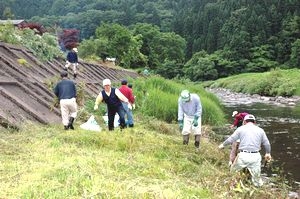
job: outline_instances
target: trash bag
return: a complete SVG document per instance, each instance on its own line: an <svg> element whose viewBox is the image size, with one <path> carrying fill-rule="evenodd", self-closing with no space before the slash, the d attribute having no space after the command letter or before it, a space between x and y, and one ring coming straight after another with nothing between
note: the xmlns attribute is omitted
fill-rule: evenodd
<svg viewBox="0 0 300 199"><path fill-rule="evenodd" d="M88 121L80 125L80 128L87 130L96 131L100 132L101 130L100 124L99 126L97 122L95 119L94 115L92 115L88 120Z"/></svg>

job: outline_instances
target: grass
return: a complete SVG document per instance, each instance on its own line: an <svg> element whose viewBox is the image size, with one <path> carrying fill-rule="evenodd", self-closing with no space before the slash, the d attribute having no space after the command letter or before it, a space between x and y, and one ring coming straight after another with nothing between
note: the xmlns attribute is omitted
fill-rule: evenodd
<svg viewBox="0 0 300 199"><path fill-rule="evenodd" d="M0 198L7 198L259 198L277 198L284 195L286 190L281 187L280 191L268 192L269 187L258 189L249 185L242 187L236 181L236 175L230 174L227 167L228 150L219 151L215 142L209 140L211 128L204 126L204 135L201 141L201 152L196 153L193 144L193 138L190 145L184 147L176 125L154 120L150 123L148 119L140 121L135 127L121 131L117 129L113 132L104 131L96 132L82 130L75 123L76 131L63 131L61 125L42 126L29 123L25 124L21 130L17 131L6 130L1 132L0 157Z"/></svg>
<svg viewBox="0 0 300 199"><path fill-rule="evenodd" d="M213 82L207 82L202 85L214 87L221 87L229 89L233 91L238 92L253 94L258 94L268 96L291 96L295 95L300 96L300 69L292 69L284 70L280 69L276 69L271 71L262 73L246 73L225 78L219 79Z"/></svg>

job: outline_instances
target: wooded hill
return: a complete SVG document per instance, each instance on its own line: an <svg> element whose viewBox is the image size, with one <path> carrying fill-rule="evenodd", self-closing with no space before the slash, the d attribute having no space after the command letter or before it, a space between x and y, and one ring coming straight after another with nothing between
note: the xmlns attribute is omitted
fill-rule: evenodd
<svg viewBox="0 0 300 199"><path fill-rule="evenodd" d="M264 72L276 67L285 68L300 68L300 4L299 0L291 0L287 1L277 0L252 1L246 0L207 0L203 1L193 0L159 0L155 1L137 0L72 0L68 1L58 0L15 0L1 2L0 9L3 19L8 18L25 19L41 23L51 31L55 32L67 28L75 28L80 30L81 39L97 38L96 30L101 25L115 23L132 30L131 26L139 23L155 25L153 29L146 32L139 31L131 32L132 36L143 35L136 39L139 44L138 48L139 59L127 62L121 60L132 60L133 56L120 58L120 64L130 68L149 67L166 78L182 77L197 81L209 80L245 72ZM175 46L181 48L171 56L163 48L156 45L170 46L174 43L181 42L181 38L158 40L162 36L149 31L156 30L156 26L161 33L174 33L185 40L184 45ZM112 56L119 56L112 50L105 52ZM120 44L118 43L110 49L118 48ZM185 54L181 55L182 50Z"/></svg>

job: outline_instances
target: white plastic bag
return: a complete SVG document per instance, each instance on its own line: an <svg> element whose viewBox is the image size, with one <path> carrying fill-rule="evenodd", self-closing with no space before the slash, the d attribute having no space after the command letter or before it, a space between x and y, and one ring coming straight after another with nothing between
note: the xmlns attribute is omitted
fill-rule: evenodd
<svg viewBox="0 0 300 199"><path fill-rule="evenodd" d="M114 123L114 127L118 127L119 125L119 116L117 113L115 116ZM103 119L106 125L108 125L108 117L106 113L103 117Z"/></svg>
<svg viewBox="0 0 300 199"><path fill-rule="evenodd" d="M88 121L80 125L81 128L87 130L96 131L100 132L101 130L100 124L99 126L97 122L95 119L94 115L92 115L88 120Z"/></svg>

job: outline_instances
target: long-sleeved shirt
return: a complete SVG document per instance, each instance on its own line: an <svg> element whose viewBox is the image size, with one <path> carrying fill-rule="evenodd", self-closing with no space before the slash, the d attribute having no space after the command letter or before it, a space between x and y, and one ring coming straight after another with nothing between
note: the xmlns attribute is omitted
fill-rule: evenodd
<svg viewBox="0 0 300 199"><path fill-rule="evenodd" d="M115 88L115 93L120 100L127 103L129 102L127 98L121 93L119 89ZM95 105L99 105L103 100L102 92L100 92L97 97L95 103ZM104 92L109 96L110 96L111 90L110 88L109 92Z"/></svg>
<svg viewBox="0 0 300 199"><path fill-rule="evenodd" d="M178 120L183 120L184 116L184 114L188 116L194 116L201 117L202 113L202 107L201 103L200 98L197 94L192 93L191 95L190 93L190 101L186 102L183 102L181 99L181 97L179 97L178 102Z"/></svg>
<svg viewBox="0 0 300 199"><path fill-rule="evenodd" d="M76 52L73 51L69 51L71 52L68 52L67 56L67 60L71 63L77 63L78 61L78 57Z"/></svg>
<svg viewBox="0 0 300 199"><path fill-rule="evenodd" d="M240 139L239 150L254 151L260 151L261 147L261 145L263 145L266 151L266 153L270 153L271 152L271 148L270 143L268 139L264 130L253 123L249 122L244 125L236 129L232 135L227 139L223 142L223 146L228 145L239 139Z"/></svg>
<svg viewBox="0 0 300 199"><path fill-rule="evenodd" d="M245 112L241 112L243 113L239 113L233 118L235 118L233 124L233 126L237 126L238 128L239 123L242 123L245 116L249 114Z"/></svg>
<svg viewBox="0 0 300 199"><path fill-rule="evenodd" d="M131 89L126 85L122 85L119 89L122 94L128 99L131 104L134 104L135 100L134 95L133 97L132 89Z"/></svg>
<svg viewBox="0 0 300 199"><path fill-rule="evenodd" d="M57 96L59 100L63 99L67 99L76 98L76 87L73 81L72 81L68 79L63 79L59 82L58 82L54 89L54 92L56 96Z"/></svg>

